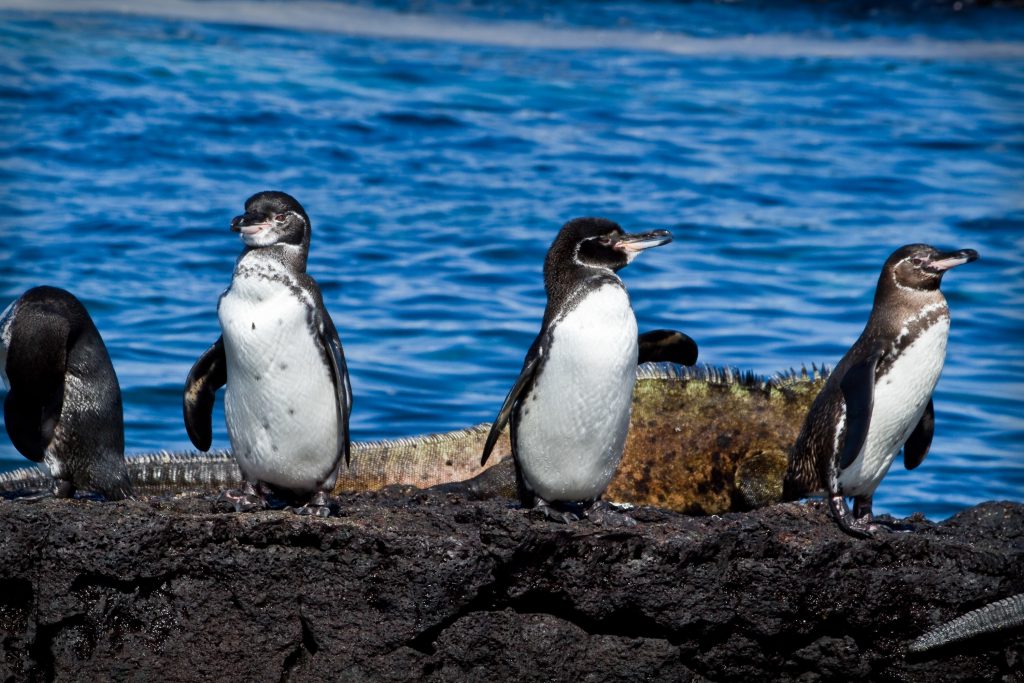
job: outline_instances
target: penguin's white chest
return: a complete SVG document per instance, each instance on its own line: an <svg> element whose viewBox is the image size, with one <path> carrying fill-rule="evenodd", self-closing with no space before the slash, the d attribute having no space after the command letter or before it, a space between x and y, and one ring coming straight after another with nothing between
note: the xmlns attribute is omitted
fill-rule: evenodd
<svg viewBox="0 0 1024 683"><path fill-rule="evenodd" d="M516 430L517 459L523 475L536 494L546 501L589 501L599 497L610 482L620 462L628 430L637 363L637 324L626 292L621 286L605 285L588 295L570 312L555 323L547 357L532 387L518 408Z"/></svg>
<svg viewBox="0 0 1024 683"><path fill-rule="evenodd" d="M865 445L857 459L841 473L839 479L840 489L845 496L869 495L876 489L898 453L919 422L935 389L944 364L949 328L949 317L942 317L920 334L915 341L902 351L885 374L876 378L872 413Z"/></svg>
<svg viewBox="0 0 1024 683"><path fill-rule="evenodd" d="M333 471L339 442L336 395L330 369L318 338L309 323L312 303L299 289L288 286L286 276L272 278L252 275L234 277L230 288L222 298L218 309L227 360L226 419L233 451L246 477L297 492L311 492L334 483L325 481Z"/></svg>

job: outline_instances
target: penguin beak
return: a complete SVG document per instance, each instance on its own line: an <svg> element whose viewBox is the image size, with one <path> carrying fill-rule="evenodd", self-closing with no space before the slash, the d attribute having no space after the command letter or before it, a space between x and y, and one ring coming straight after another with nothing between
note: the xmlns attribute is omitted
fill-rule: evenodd
<svg viewBox="0 0 1024 683"><path fill-rule="evenodd" d="M657 230L646 233L626 234L621 236L615 241L613 248L623 252L631 258L636 256L641 251L666 244L672 241L672 236L670 232L666 230Z"/></svg>
<svg viewBox="0 0 1024 683"><path fill-rule="evenodd" d="M976 250L970 249L965 249L957 251L942 253L938 255L936 259L931 261L928 265L928 268L935 271L942 272L963 264L977 260L979 256Z"/></svg>
<svg viewBox="0 0 1024 683"><path fill-rule="evenodd" d="M260 218L252 214L247 213L233 218L231 224L231 230L246 235L254 235L270 225L269 221L260 222Z"/></svg>

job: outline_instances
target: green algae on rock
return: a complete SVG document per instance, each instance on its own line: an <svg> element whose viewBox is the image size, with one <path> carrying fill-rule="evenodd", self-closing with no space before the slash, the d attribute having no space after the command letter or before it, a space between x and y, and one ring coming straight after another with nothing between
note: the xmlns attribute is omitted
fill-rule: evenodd
<svg viewBox="0 0 1024 683"><path fill-rule="evenodd" d="M709 514L752 509L780 501L787 456L809 406L822 385L826 373L818 370L784 373L768 379L726 368L689 368L666 364L640 365L634 396L630 430L622 463L605 496L610 501L656 506L692 514ZM352 443L352 466L342 469L334 493L375 490L395 483L424 488L439 485L465 490L475 497L514 497L515 487L507 429L496 445L488 468L479 467L479 458L490 427L487 423L450 432L397 439ZM127 462L133 485L140 494L174 494L190 490L207 491L238 485L242 476L227 450L207 453L153 453L130 457ZM0 492L42 488L40 471L28 467L0 476Z"/></svg>

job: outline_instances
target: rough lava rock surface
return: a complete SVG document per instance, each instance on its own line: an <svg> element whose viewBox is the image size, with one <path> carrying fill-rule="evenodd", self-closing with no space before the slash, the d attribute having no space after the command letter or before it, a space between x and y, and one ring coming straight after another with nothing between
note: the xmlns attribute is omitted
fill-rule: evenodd
<svg viewBox="0 0 1024 683"><path fill-rule="evenodd" d="M86 500L0 501L0 680L493 681L756 681L1005 681L1024 680L1024 638L1019 630L950 647L922 656L907 656L906 643L939 622L1007 595L1024 592L1024 504L991 503L968 509L940 525L911 518L916 530L865 541L842 535L819 504L784 504L749 513L695 518L647 507L632 511L638 526L610 529L587 521L569 527L545 521L501 501L468 502L456 496L396 488L342 497L341 517L323 520L277 511L245 514L215 513L209 499L189 497L104 503Z"/></svg>

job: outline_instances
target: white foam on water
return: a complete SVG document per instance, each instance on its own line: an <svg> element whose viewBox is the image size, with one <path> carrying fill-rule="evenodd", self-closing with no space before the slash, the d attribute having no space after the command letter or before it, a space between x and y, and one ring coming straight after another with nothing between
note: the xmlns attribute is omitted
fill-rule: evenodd
<svg viewBox="0 0 1024 683"><path fill-rule="evenodd" d="M217 0L198 2L191 0L162 0L150 3L121 0L0 0L0 10L86 14L98 13L310 31L401 40L422 40L527 49L650 51L683 56L739 56L785 58L810 57L854 59L873 58L961 60L1024 59L1024 44L1005 41L945 40L922 37L901 40L873 39L837 40L780 34L714 38L699 38L671 32L589 28L555 27L528 21L487 21L400 12L341 3L308 1L275 3L252 0Z"/></svg>

